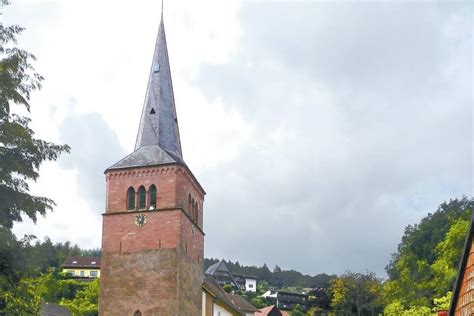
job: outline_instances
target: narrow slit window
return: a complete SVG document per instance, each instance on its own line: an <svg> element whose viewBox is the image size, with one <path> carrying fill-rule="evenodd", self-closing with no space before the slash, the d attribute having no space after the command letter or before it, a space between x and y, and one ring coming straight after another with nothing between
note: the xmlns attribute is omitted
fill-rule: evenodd
<svg viewBox="0 0 474 316"><path fill-rule="evenodd" d="M139 209L144 209L146 206L146 191L144 187L142 186L138 189L139 201Z"/></svg>
<svg viewBox="0 0 474 316"><path fill-rule="evenodd" d="M134 191L133 187L130 187L127 192L127 209L129 210L133 210L135 207L135 189Z"/></svg>
<svg viewBox="0 0 474 316"><path fill-rule="evenodd" d="M196 204L195 219L196 222L198 222L199 214L199 206L197 202Z"/></svg>
<svg viewBox="0 0 474 316"><path fill-rule="evenodd" d="M151 185L149 189L150 195L150 209L155 209L156 207L157 190L155 185Z"/></svg>

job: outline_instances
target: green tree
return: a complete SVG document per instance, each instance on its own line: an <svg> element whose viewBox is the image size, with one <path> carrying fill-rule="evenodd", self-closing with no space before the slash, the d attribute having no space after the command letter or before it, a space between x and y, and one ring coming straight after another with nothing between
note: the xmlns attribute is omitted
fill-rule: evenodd
<svg viewBox="0 0 474 316"><path fill-rule="evenodd" d="M435 298L434 301L435 308L434 306L433 311L434 312L450 310L449 309L452 296L452 292L450 291L444 296L439 298Z"/></svg>
<svg viewBox="0 0 474 316"><path fill-rule="evenodd" d="M39 313L41 303L58 303L63 300L73 300L80 296L79 293L83 293L88 284L67 278L63 273L48 273L39 275L32 277L25 277L21 279L12 287L0 292L0 300L3 305L0 311L0 315L35 315ZM92 297L88 297L92 305L97 299Z"/></svg>
<svg viewBox="0 0 474 316"><path fill-rule="evenodd" d="M85 286L82 290L78 291L76 296L74 299L70 300L65 299L61 300L60 304L67 307L71 311L73 315L82 316L93 316L98 315L98 306L99 284L99 280L97 279Z"/></svg>
<svg viewBox="0 0 474 316"><path fill-rule="evenodd" d="M452 288L455 276L474 203L473 199L464 198L442 203L435 212L422 219L419 224L407 226L401 242L398 247L398 252L392 255L392 260L386 269L390 279L384 283L384 299L386 304L397 301L405 308L420 306L432 308L434 298L444 296Z"/></svg>
<svg viewBox="0 0 474 316"><path fill-rule="evenodd" d="M54 203L50 198L31 194L28 182L37 180L39 176L39 167L45 161L56 160L62 152L69 152L69 147L65 145L57 145L34 137L34 131L29 127L30 119L26 116L19 114L23 111L30 112L30 97L32 92L41 88L42 77L34 69L31 62L35 60L34 56L25 50L17 47L17 37L24 29L17 25L6 26L0 22L0 294L0 314L11 308L9 314L36 314L36 296L31 291L30 283L18 282L27 267L25 255L32 237L28 236L19 241L10 231L14 223L22 221L23 214L36 222L38 214L43 215L53 207ZM0 0L0 10L8 4L8 0Z"/></svg>
<svg viewBox="0 0 474 316"><path fill-rule="evenodd" d="M331 281L331 290L333 294L332 306L335 310L343 312L346 315L356 314L357 315L370 315L377 314L382 308L380 295L382 288L381 280L376 277L374 273L368 273L364 274L360 273L354 273L349 271Z"/></svg>
<svg viewBox="0 0 474 316"><path fill-rule="evenodd" d="M68 145L58 145L35 138L33 130L29 126L30 118L17 114L23 109L30 111L30 96L33 91L41 88L43 77L36 73L31 63L36 58L31 53L17 47L17 37L24 29L18 25L6 26L0 23L0 167L0 226L8 229L12 228L14 222L22 221L22 214L26 215L35 222L38 214L44 215L47 210L51 210L54 204L52 200L46 197L31 195L29 188L28 181L37 179L39 175L39 166L45 161L56 160L63 151L69 152ZM0 8L9 3L5 0L1 0Z"/></svg>
<svg viewBox="0 0 474 316"><path fill-rule="evenodd" d="M445 295L447 290L452 288L457 274L458 266L469 225L469 221L459 217L452 225L443 240L437 244L435 251L436 251L437 257L435 261L431 266L433 271L434 277L431 283L433 290L434 288L435 295Z"/></svg>
<svg viewBox="0 0 474 316"><path fill-rule="evenodd" d="M290 315L293 316L304 316L306 315L302 307L298 304L291 310Z"/></svg>

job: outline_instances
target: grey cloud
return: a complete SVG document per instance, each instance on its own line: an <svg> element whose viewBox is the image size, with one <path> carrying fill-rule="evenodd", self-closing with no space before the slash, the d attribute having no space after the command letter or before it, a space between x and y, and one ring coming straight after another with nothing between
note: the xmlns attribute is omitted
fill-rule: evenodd
<svg viewBox="0 0 474 316"><path fill-rule="evenodd" d="M77 179L79 192L87 201L94 211L100 213L104 211L105 201L105 178L103 174L104 170L126 154L121 147L117 136L101 115L97 113L83 114L76 113L65 118L60 127L60 141L71 146L71 153L61 158L60 163L66 168L74 169L78 171Z"/></svg>
<svg viewBox="0 0 474 316"><path fill-rule="evenodd" d="M243 32L235 57L228 64L203 66L196 84L211 98L220 98L229 106L240 112L255 129L255 138L237 159L218 169L205 171L201 179L208 193L205 210L206 252L207 256L220 256L254 264L269 263L313 273L323 272L340 273L347 269L362 271L368 269L383 275L383 269L400 239L404 226L417 221L446 199L472 193L471 165L472 161L471 37L465 29L469 22L469 3L428 3L388 2L379 4L370 3L269 4L246 4L239 13Z"/></svg>

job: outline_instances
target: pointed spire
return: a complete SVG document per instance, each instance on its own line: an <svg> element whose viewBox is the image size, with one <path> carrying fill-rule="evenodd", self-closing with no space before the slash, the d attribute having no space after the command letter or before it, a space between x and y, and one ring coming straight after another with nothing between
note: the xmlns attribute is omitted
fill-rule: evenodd
<svg viewBox="0 0 474 316"><path fill-rule="evenodd" d="M163 8L162 6L161 18L148 84L147 90L135 147L135 151L143 147L153 146L157 146L178 160L182 160L182 153L173 91L166 39L163 18Z"/></svg>

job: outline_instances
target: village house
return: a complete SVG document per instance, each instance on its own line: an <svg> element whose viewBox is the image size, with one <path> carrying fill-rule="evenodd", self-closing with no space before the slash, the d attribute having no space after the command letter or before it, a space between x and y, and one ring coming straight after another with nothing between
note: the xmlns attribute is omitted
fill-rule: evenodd
<svg viewBox="0 0 474 316"><path fill-rule="evenodd" d="M297 305L301 306L305 310L307 309L308 299L308 295L300 293L278 290L269 290L260 296L267 298L273 298L276 303L276 307L285 310L291 310Z"/></svg>
<svg viewBox="0 0 474 316"><path fill-rule="evenodd" d="M276 306L272 305L261 309L253 314L256 316L289 316L289 314L285 311L279 310Z"/></svg>
<svg viewBox="0 0 474 316"><path fill-rule="evenodd" d="M72 256L67 258L61 266L62 268L62 272L66 273L74 277L79 278L96 278L100 277L100 257L76 256Z"/></svg>
<svg viewBox="0 0 474 316"><path fill-rule="evenodd" d="M209 266L205 273L205 274L213 276L216 281L222 286L226 285L230 285L245 292L256 292L257 288L257 277L244 275L236 274L231 273L226 264L224 260L221 261Z"/></svg>

